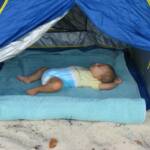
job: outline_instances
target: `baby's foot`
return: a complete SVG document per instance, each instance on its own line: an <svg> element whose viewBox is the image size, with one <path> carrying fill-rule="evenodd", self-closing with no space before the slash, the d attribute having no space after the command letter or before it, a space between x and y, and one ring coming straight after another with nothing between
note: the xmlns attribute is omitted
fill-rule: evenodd
<svg viewBox="0 0 150 150"><path fill-rule="evenodd" d="M17 79L25 83L31 83L31 82L28 77L20 76L18 76Z"/></svg>
<svg viewBox="0 0 150 150"><path fill-rule="evenodd" d="M29 89L31 90L27 90L26 93L29 95L33 96L37 94L37 91L34 89Z"/></svg>

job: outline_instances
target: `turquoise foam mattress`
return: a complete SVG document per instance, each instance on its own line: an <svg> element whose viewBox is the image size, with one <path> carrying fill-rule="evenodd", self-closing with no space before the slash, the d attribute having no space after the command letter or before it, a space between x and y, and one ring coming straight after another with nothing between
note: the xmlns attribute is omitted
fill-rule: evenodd
<svg viewBox="0 0 150 150"><path fill-rule="evenodd" d="M25 119L30 120L53 119L70 119L92 121L101 121L123 123L141 123L145 120L146 108L145 104L145 100L141 98L139 92L138 87L135 81L128 71L124 58L124 54L121 50L117 50L101 49L96 48L85 52L83 52L78 49L74 49L70 50L53 52L36 50L37 51L28 50L16 57L12 59L7 61L0 72L0 120L10 120ZM26 95L25 91L30 88L40 85L41 81L36 82L31 84L25 84L15 79L17 75L26 75L30 74L34 71L40 67L45 66L52 68L55 67L55 68L64 67L71 65L78 65L82 66L87 67L95 63L107 63L112 65L115 69L118 75L123 79L123 83L116 88L112 90L106 91L99 90L95 90L88 88L64 88L60 91L56 93L39 94L35 96L30 96Z"/></svg>

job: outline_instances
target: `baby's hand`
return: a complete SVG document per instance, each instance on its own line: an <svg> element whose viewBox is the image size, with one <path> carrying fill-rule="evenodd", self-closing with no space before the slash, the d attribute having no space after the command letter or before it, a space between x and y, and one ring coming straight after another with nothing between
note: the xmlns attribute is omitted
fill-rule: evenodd
<svg viewBox="0 0 150 150"><path fill-rule="evenodd" d="M120 78L116 78L115 81L116 84L121 84L123 82Z"/></svg>

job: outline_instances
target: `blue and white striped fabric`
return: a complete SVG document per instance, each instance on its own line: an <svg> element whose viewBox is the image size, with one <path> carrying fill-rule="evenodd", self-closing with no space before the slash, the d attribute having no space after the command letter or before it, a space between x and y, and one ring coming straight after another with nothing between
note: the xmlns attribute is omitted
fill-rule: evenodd
<svg viewBox="0 0 150 150"><path fill-rule="evenodd" d="M41 79L42 85L45 85L48 81L49 80L53 77L57 77L63 81L63 86L66 87L76 87L76 82L74 77L73 76L72 67L67 67L65 68L59 68L49 69L44 72Z"/></svg>

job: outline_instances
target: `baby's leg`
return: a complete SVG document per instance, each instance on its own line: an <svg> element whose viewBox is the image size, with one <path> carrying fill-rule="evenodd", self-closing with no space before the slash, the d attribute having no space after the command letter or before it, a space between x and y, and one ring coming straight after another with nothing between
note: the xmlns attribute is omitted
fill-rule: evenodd
<svg viewBox="0 0 150 150"><path fill-rule="evenodd" d="M49 68L43 67L39 69L32 74L33 75L27 76L18 76L17 79L25 83L29 83L39 80L44 72L45 71Z"/></svg>
<svg viewBox="0 0 150 150"><path fill-rule="evenodd" d="M27 90L27 94L31 95L35 95L42 92L43 93L50 93L59 91L62 87L63 85L62 81L58 78L56 77L51 78L49 81L48 81L46 85L44 85L31 89Z"/></svg>

